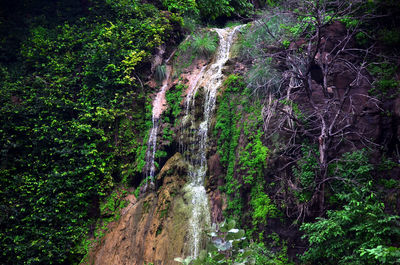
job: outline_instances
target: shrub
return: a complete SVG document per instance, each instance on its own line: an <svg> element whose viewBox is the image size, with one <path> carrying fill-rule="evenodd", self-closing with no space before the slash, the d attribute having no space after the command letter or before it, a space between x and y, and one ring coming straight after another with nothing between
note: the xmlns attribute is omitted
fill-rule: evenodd
<svg viewBox="0 0 400 265"><path fill-rule="evenodd" d="M329 166L329 175L341 179L330 184L335 193L336 203L341 203L341 208L337 210L329 210L326 217L317 219L315 223L305 223L300 227L305 233L304 237L308 240L310 246L301 259L307 262L329 264L377 264L380 255L387 255L386 261L378 264L392 264L393 259L396 252L375 253L375 258L371 259L374 255L373 249L377 250L381 246L390 250L400 238L399 216L392 215L385 213L385 205L379 199L378 195L372 191L372 185L371 174L373 167L368 161L367 153L363 150L343 154L341 158Z"/></svg>
<svg viewBox="0 0 400 265"><path fill-rule="evenodd" d="M193 37L193 49L196 54L207 58L209 57L215 52L218 45L218 39L215 35L213 36L208 32L204 34L198 34L194 36Z"/></svg>
<svg viewBox="0 0 400 265"><path fill-rule="evenodd" d="M216 32L203 31L196 32L189 36L178 46L176 54L174 58L174 77L178 76L182 70L190 66L196 59L203 58L209 59L213 55L216 50L218 46L218 36Z"/></svg>
<svg viewBox="0 0 400 265"><path fill-rule="evenodd" d="M155 78L158 83L161 83L166 77L166 65L158 65L155 69Z"/></svg>
<svg viewBox="0 0 400 265"><path fill-rule="evenodd" d="M272 60L268 59L264 60L256 60L246 75L246 81L248 88L250 88L253 93L260 96L263 96L269 93L276 94L280 92L281 84L282 83L281 78L281 74L272 64Z"/></svg>
<svg viewBox="0 0 400 265"><path fill-rule="evenodd" d="M307 239L310 245L309 249L302 256L303 261L315 264L377 264L377 259L382 264L394 264L400 261L398 254L398 249L395 251L390 251L395 243L400 241L400 237L399 216L389 215L384 212L384 204L379 202L375 194L365 189L361 192L355 188L353 192L344 196L349 201L342 209L335 211L327 211L327 218L317 218L316 223L305 223L300 227L305 233L303 238ZM382 253L378 252L379 249L388 252Z"/></svg>

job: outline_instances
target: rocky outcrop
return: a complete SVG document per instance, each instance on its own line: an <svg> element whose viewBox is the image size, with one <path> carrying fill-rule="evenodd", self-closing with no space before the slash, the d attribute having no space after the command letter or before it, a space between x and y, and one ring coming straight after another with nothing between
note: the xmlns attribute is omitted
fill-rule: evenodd
<svg viewBox="0 0 400 265"><path fill-rule="evenodd" d="M186 182L187 170L187 166L179 152L176 154L168 160L158 175L156 183L160 188L158 191L146 194L139 198L136 203L132 204L123 210L121 218L106 235L96 249L90 254L89 264L102 265L140 265L152 263L155 265L173 265L178 264L173 258L183 256L187 251L186 246L187 220L189 220L190 210L181 191Z"/></svg>

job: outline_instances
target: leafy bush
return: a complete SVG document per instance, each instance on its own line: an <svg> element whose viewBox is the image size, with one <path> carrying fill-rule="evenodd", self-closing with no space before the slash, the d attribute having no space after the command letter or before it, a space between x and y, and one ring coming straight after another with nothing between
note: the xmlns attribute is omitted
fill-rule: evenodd
<svg viewBox="0 0 400 265"><path fill-rule="evenodd" d="M399 216L392 215L385 213L385 206L379 199L378 195L372 191L371 173L373 169L372 165L368 161L368 157L366 151L362 150L343 154L341 158L329 166L329 175L340 179L331 183L331 187L335 192L336 201L343 206L337 210L328 210L326 218L317 218L316 223L305 223L300 227L305 233L304 237L310 242L310 249L303 255L302 259L307 262L330 264L376 264L380 254L376 253L376 257L371 260L373 250L380 247L391 248L400 238ZM397 252L387 253L385 262L379 264L395 264L392 262Z"/></svg>
<svg viewBox="0 0 400 265"><path fill-rule="evenodd" d="M385 213L383 203L379 202L375 194L365 189L362 190L354 189L354 191L340 197L348 202L342 209L335 211L327 211L327 218L317 218L316 223L305 223L300 227L305 233L304 237L309 241L310 247L302 257L303 261L321 264L379 264L394 264L399 262L398 250L392 247L400 238L399 216L390 215ZM385 253L378 252L379 249Z"/></svg>
<svg viewBox="0 0 400 265"><path fill-rule="evenodd" d="M175 123L178 122L177 116L178 117L181 111L181 106L180 106L182 99L182 95L184 91L186 88L186 86L180 83L177 84L177 85L169 89L166 93L166 100L168 104L168 110L170 113L169 117L170 116L173 118Z"/></svg>
<svg viewBox="0 0 400 265"><path fill-rule="evenodd" d="M197 15L199 12L197 8L197 5L195 0L162 0L163 5L170 11L175 12L182 15L184 14L189 15Z"/></svg>
<svg viewBox="0 0 400 265"><path fill-rule="evenodd" d="M368 69L371 74L375 77L375 81L373 83L373 88L369 92L372 96L377 96L380 98L392 98L396 97L399 93L400 82L394 79L395 74L398 68L397 66L389 62L383 62L378 64L378 63L370 65Z"/></svg>

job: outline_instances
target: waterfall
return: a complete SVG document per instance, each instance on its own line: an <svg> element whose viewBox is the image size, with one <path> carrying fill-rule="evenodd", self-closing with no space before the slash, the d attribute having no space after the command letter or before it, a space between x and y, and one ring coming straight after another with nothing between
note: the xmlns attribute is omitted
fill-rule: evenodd
<svg viewBox="0 0 400 265"><path fill-rule="evenodd" d="M166 104L165 93L168 88L169 84L169 78L171 70L169 64L166 67L166 76L163 81L162 86L160 90L157 94L153 102L152 115L152 123L153 125L149 137L147 145L146 162L146 177L150 178L152 184L154 180L155 168L155 158L157 139L158 132L159 126L159 119L162 113L165 109Z"/></svg>
<svg viewBox="0 0 400 265"><path fill-rule="evenodd" d="M222 85L224 77L222 71L224 66L229 58L230 50L235 34L241 26L223 29L211 29L218 34L219 40L219 45L213 60L206 70L203 68L193 84L193 87L189 87L185 102L186 106L186 115L183 119L183 123L190 123L188 127L190 136L188 145L186 147L185 156L189 163L189 182L185 188L185 191L192 204L192 214L189 221L189 236L190 256L197 257L201 249L202 233L207 226L209 226L211 221L208 202L208 198L204 186L204 182L207 170L207 162L206 155L207 151L208 131L210 125L210 121L215 107L217 90ZM195 106L194 102L196 93L200 87L204 88L205 97L204 101L203 120L196 124L194 113Z"/></svg>
<svg viewBox="0 0 400 265"><path fill-rule="evenodd" d="M204 185L207 169L207 152L208 132L216 101L217 90L222 85L224 78L222 71L229 58L231 48L234 36L241 26L237 26L233 28L219 29L211 29L218 34L219 40L219 44L217 50L211 63L202 67L196 77L190 81L185 100L185 104L184 117L182 118L181 139L187 139L184 143L179 142L185 157L189 165L189 175L188 182L184 189L185 196L191 207L191 215L189 221L188 237L189 255L196 258L202 248L203 232L211 223L207 194ZM160 118L166 106L165 93L169 86L169 76L171 71L171 67L167 65L167 76L162 85L153 102L152 120L153 126L150 132L149 139L147 144L146 163L146 175L153 183L155 171L155 157ZM204 102L196 102L196 94L202 87L204 91ZM195 116L196 107L203 106L203 110L197 111L201 118Z"/></svg>

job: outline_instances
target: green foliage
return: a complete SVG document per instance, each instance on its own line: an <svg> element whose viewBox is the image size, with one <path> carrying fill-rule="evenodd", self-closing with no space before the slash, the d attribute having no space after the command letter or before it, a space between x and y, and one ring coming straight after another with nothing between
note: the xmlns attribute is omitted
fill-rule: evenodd
<svg viewBox="0 0 400 265"><path fill-rule="evenodd" d="M127 205L127 201L123 198L127 195L127 191L123 189L116 189L108 195L100 205L100 211L102 216L110 215L114 215L118 210L123 208Z"/></svg>
<svg viewBox="0 0 400 265"><path fill-rule="evenodd" d="M369 249L362 249L360 256L361 255L362 256L367 255L371 260L373 259L380 263L381 264L398 264L400 261L400 248L394 247L385 247L381 245L377 246L377 247Z"/></svg>
<svg viewBox="0 0 400 265"><path fill-rule="evenodd" d="M174 120L174 123L178 122L177 116L178 117L181 111L181 107L182 95L184 91L186 88L186 86L180 83L175 86L171 87L166 93L166 100L168 104L168 111L170 115Z"/></svg>
<svg viewBox="0 0 400 265"><path fill-rule="evenodd" d="M249 14L253 6L248 1L244 0L198 0L196 2L202 18L207 21L214 20L220 17L228 17L237 14L243 16L245 16Z"/></svg>
<svg viewBox="0 0 400 265"><path fill-rule="evenodd" d="M211 34L208 32L202 35L194 35L193 38L193 49L195 53L201 56L208 57L210 57L216 50L218 44L218 40L217 36L214 35L216 34Z"/></svg>
<svg viewBox="0 0 400 265"><path fill-rule="evenodd" d="M260 185L257 185L259 186L253 188L251 195L251 199L252 198L250 203L253 209L252 216L253 222L252 222L254 226L256 226L260 223L262 224L266 224L267 218L275 218L278 216L278 212L277 208L273 203L267 194L262 191L262 189L260 192Z"/></svg>
<svg viewBox="0 0 400 265"><path fill-rule="evenodd" d="M263 173L266 166L267 158L269 154L269 150L262 142L263 133L261 132L262 120L258 114L261 112L261 104L257 101L249 102L249 90L245 88L243 77L236 75L230 75L224 82L225 88L223 94L219 96L214 133L217 137L217 149L219 153L221 163L226 168L225 181L225 185L223 189L229 197L227 208L227 215L241 222L244 207L241 192L242 190L247 189L251 190L251 199L250 203L251 208L252 224L258 229L259 224L266 225L267 218L274 218L278 216L278 210L264 191L265 182ZM242 134L247 138L245 146L238 146L239 138Z"/></svg>
<svg viewBox="0 0 400 265"><path fill-rule="evenodd" d="M228 17L233 16L237 14L244 16L249 15L252 8L252 4L247 1L243 0L218 0L214 1L206 0L161 0L163 6L172 12L182 15L187 18L189 17L194 18L200 17L203 21L214 21L218 18L223 17Z"/></svg>
<svg viewBox="0 0 400 265"><path fill-rule="evenodd" d="M0 220L0 236L1 260L6 264L77 264L86 253L89 244L84 240L96 216L95 201L101 201L119 181L126 183L135 176L141 165L133 162L143 153L141 145L149 126L145 121L146 92L139 81L141 77L138 70L146 65L154 48L169 38L173 25L167 16L152 5L123 0L117 1L92 1L93 6L84 13L75 14L71 18L46 21L48 8L37 9L26 22L27 28L21 31L27 34L20 38L18 53L12 63L0 62L1 85L0 96L0 154L1 158L0 205L3 214ZM114 197L102 205L102 211L114 216L120 204ZM57 10L57 14L65 15L64 10Z"/></svg>
<svg viewBox="0 0 400 265"><path fill-rule="evenodd" d="M294 263L290 262L289 261L287 255L287 247L285 246L279 251L278 252L274 252L270 250L267 246L262 243L251 243L249 247L253 252L252 257L254 260L254 264L257 265L290 265Z"/></svg>
<svg viewBox="0 0 400 265"><path fill-rule="evenodd" d="M327 218L317 218L317 222L313 223L304 223L300 228L305 232L305 236L310 244L309 250L303 255L302 259L307 262L329 264L396 264L399 260L398 249L392 247L400 238L400 228L398 225L399 216L388 215L384 211L384 204L379 202L375 194L364 188L360 191L359 189L354 189L352 193L348 193L341 197L348 202L341 210L333 211L327 211Z"/></svg>
<svg viewBox="0 0 400 265"><path fill-rule="evenodd" d="M311 198L312 192L315 187L315 178L319 173L320 168L317 157L318 153L315 147L311 147L309 146L303 145L301 149L302 151L302 157L296 164L292 169L294 176L301 186L302 190L301 192L295 192L296 196L300 202L308 202Z"/></svg>
<svg viewBox="0 0 400 265"><path fill-rule="evenodd" d="M358 32L355 37L356 37L356 40L358 44L362 46L366 46L369 42L370 41L367 35L363 32Z"/></svg>
<svg viewBox="0 0 400 265"><path fill-rule="evenodd" d="M370 173L374 167L368 162L368 153L363 149L352 152L344 153L341 158L341 159L334 163L329 166L329 175L340 176L349 180L356 180L362 183L366 183L370 178Z"/></svg>
<svg viewBox="0 0 400 265"><path fill-rule="evenodd" d="M197 5L195 0L162 0L163 5L170 11L175 12L181 15L185 14L190 15L195 15L199 12L197 8Z"/></svg>
<svg viewBox="0 0 400 265"><path fill-rule="evenodd" d="M274 7L278 5L280 1L281 0L260 0L259 2L262 7Z"/></svg>
<svg viewBox="0 0 400 265"><path fill-rule="evenodd" d="M219 135L217 145L218 150L221 157L220 159L222 164L227 168L226 177L225 175L226 183L224 188L225 192L232 198L228 202L228 211L232 212L232 216L236 216L236 218L240 216L242 209L242 199L238 191L241 186L234 177L235 165L237 164L236 160L236 151L241 130L238 123L241 118L241 113L239 112L238 105L240 102L240 98L236 94L244 90L244 85L243 78L236 75L231 75L225 80L224 84L226 87L224 93L218 100L218 107L216 115L216 124L214 130L214 134Z"/></svg>
<svg viewBox="0 0 400 265"><path fill-rule="evenodd" d="M383 62L378 64L372 64L368 69L371 74L375 77L375 81L373 83L373 88L368 92L372 95L383 99L386 98L395 98L399 94L399 90L400 84L394 77L398 68L397 66L388 62Z"/></svg>
<svg viewBox="0 0 400 265"><path fill-rule="evenodd" d="M256 134L249 136L249 142L246 146L244 150L240 150L239 157L239 163L240 169L246 171L246 175L243 176L243 180L245 184L250 184L254 182L258 177L262 176L263 169L265 168L269 150L261 141L261 134L262 136L261 130L258 130Z"/></svg>
<svg viewBox="0 0 400 265"><path fill-rule="evenodd" d="M150 177L145 178L143 179L135 190L134 193L135 197L138 198L140 194L140 189L150 181Z"/></svg>
<svg viewBox="0 0 400 265"><path fill-rule="evenodd" d="M188 16L184 16L183 18L182 27L184 30L190 34L194 32L198 28L200 24L195 17Z"/></svg>
<svg viewBox="0 0 400 265"><path fill-rule="evenodd" d="M400 228L398 224L399 217L385 213L385 205L380 201L378 196L371 190L372 186L371 175L373 168L369 163L367 153L363 150L343 154L341 158L329 166L329 175L341 179L331 183L332 190L336 191L335 196L337 200L342 206L339 210L328 210L326 218L317 218L316 223L305 223L300 227L305 232L305 236L310 244L309 250L303 255L302 259L307 262L330 264L378 264L377 261L382 253L376 253L375 259L372 253L380 248L392 248L393 244L400 239ZM397 252L395 251L387 255L385 262L380 264L394 264L395 257ZM379 261L384 262L383 258Z"/></svg>
<svg viewBox="0 0 400 265"><path fill-rule="evenodd" d="M228 0L220 0L216 1L204 0L199 0L198 3L199 9L202 16L202 17L207 18L211 18L211 20L215 20L217 17L224 16L230 16L234 10L234 8L230 5Z"/></svg>
<svg viewBox="0 0 400 265"><path fill-rule="evenodd" d="M346 28L353 29L360 25L360 20L357 19L350 16L344 16L343 18L339 19L339 21L345 24Z"/></svg>
<svg viewBox="0 0 400 265"><path fill-rule="evenodd" d="M309 15L311 14L301 14L299 13L297 17L297 21L296 22L293 18L291 19L286 19L280 18L282 23L281 22L280 27L284 30L276 34L280 34L283 41L281 41L282 44L287 43L290 38L290 40L295 39L297 39L307 31L311 31L315 30L315 26L312 24L317 20L313 17Z"/></svg>
<svg viewBox="0 0 400 265"><path fill-rule="evenodd" d="M146 162L145 160L146 158L146 154L148 146L147 147L148 140L150 136L150 131L152 127L152 104L150 100L149 98L145 106L145 117L146 123L143 127L144 132L146 133L143 138L141 145L140 144L136 150L136 155L135 157L134 168L131 170L136 173L143 174L143 170L145 166Z"/></svg>

